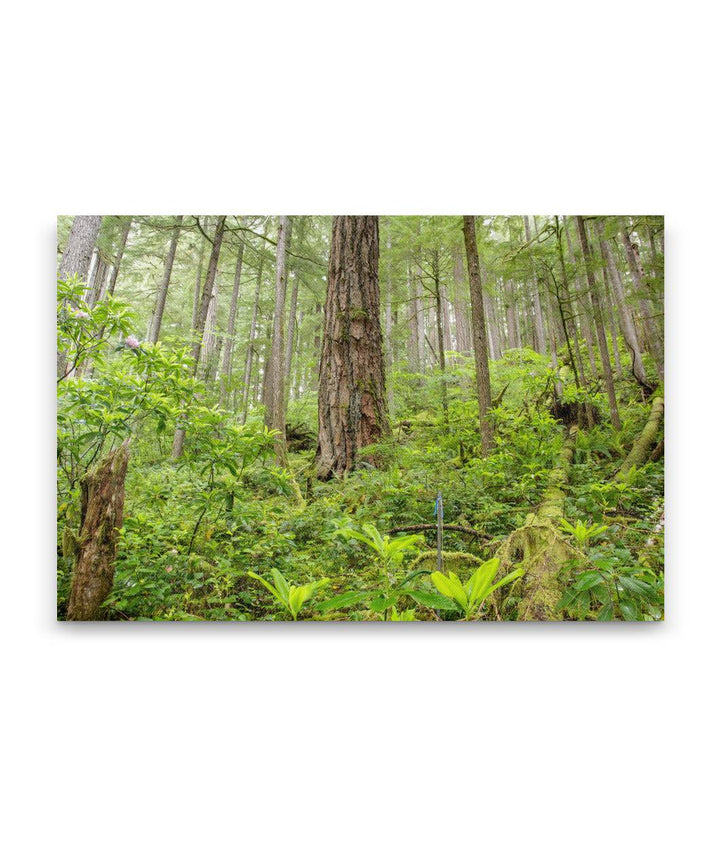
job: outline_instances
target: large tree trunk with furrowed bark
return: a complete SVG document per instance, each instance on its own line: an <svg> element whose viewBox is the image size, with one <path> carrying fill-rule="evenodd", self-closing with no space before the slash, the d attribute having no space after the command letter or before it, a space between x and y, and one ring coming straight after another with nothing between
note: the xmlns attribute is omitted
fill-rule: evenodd
<svg viewBox="0 0 720 856"><path fill-rule="evenodd" d="M123 517L125 481L129 457L129 441L125 441L120 447L110 452L94 470L85 475L81 481L81 523L77 551L77 560L73 576L66 620L85 621L97 619L100 607L112 590L115 567L116 548Z"/></svg>
<svg viewBox="0 0 720 856"><path fill-rule="evenodd" d="M379 258L379 226L377 216L339 216L333 218L324 329L320 366L318 409L319 425L316 464L319 478L341 477L355 468L359 449L379 441L389 430L386 402L378 272Z"/></svg>

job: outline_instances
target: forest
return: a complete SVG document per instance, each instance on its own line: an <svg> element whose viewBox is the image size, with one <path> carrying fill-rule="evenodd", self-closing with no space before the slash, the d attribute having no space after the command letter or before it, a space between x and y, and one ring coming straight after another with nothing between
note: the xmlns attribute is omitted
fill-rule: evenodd
<svg viewBox="0 0 720 856"><path fill-rule="evenodd" d="M82 215L57 218L57 618L76 621L658 621L664 617L664 225L662 215L436 216Z"/></svg>

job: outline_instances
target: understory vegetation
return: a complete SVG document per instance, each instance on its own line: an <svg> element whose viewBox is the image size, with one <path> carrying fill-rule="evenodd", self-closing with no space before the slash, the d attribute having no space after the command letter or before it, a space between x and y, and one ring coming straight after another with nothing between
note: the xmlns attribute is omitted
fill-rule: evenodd
<svg viewBox="0 0 720 856"><path fill-rule="evenodd" d="M88 300L87 277L68 275L58 281L58 350L65 360L58 382L58 618L66 618L74 569L83 548L84 480L112 450L129 441L121 524L115 536L112 584L95 617L111 620L195 621L206 620L497 621L532 617L571 620L657 620L663 618L663 461L657 434L639 466L622 467L649 419L663 381L646 359L645 388L634 377L632 352L620 345L613 370L618 422L614 422L600 370L592 374L587 341L580 338L577 353L558 338L541 353L536 338L522 329L519 341L498 342L488 361L492 402L484 414L493 436L490 449L484 449L474 356L447 329L441 366L428 352L424 366L408 358L400 345L401 325L394 319L395 357L385 368L385 381L392 397L387 426L375 442L359 447L353 466L340 476L317 478L318 386L308 381L317 364L317 329L300 329L284 414L284 432L269 424L260 392L248 402L246 387L262 369L257 361L248 380L242 361L248 325L235 333L238 367L223 380L219 347L215 368L195 372L192 334L175 332L152 341L137 334L148 317L148 302L132 297L149 282L145 272L113 293ZM553 566L543 565L543 611L529 604L533 560L512 537L550 528L562 547ZM322 279L308 275L306 323L314 315ZM298 256L321 256L322 239L311 242L309 222ZM179 293L169 301L175 318L191 308ZM585 363L586 382L577 382L577 356ZM549 261L528 255L526 269ZM327 230L327 218L314 218L317 231ZM404 297L395 291L391 298L402 309ZM182 451L177 455L178 431L182 431ZM269 262L258 251L257 266ZM568 465L558 467L567 449ZM254 291L255 272L246 294Z"/></svg>

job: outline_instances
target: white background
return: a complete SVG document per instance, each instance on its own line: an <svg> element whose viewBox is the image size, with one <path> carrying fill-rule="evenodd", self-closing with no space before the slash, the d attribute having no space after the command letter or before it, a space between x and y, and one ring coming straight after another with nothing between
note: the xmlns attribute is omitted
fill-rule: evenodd
<svg viewBox="0 0 720 856"><path fill-rule="evenodd" d="M710 853L718 845L710 817L717 812L717 407L717 273L717 26L711 4L650 2L313 2L297 3L69 2L15 4L4 12L1 265L3 318L2 519L2 837L6 854L350 854L491 852L495 854ZM664 625L460 626L68 626L54 623L54 220L56 213L189 213L665 213L667 218L667 620Z"/></svg>

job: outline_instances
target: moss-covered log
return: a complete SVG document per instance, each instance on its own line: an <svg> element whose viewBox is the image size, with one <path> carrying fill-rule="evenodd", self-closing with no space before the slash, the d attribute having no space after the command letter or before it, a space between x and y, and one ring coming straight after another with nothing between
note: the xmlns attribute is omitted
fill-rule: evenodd
<svg viewBox="0 0 720 856"><path fill-rule="evenodd" d="M664 402L662 398L656 398L653 402L649 418L616 476L616 479L621 479L629 472L632 467L640 467L647 461L653 451L662 421L664 409Z"/></svg>
<svg viewBox="0 0 720 856"><path fill-rule="evenodd" d="M129 444L127 440L118 448L110 452L96 468L83 477L81 484L81 523L77 549L77 561L73 575L67 614L67 620L96 620L101 605L112 589L115 566L115 558L119 529L122 524L125 490L124 486L129 457Z"/></svg>
<svg viewBox="0 0 720 856"><path fill-rule="evenodd" d="M509 568L522 565L525 573L512 588L510 594L520 597L517 620L562 620L562 613L557 607L562 591L558 576L561 568L568 561L582 557L581 553L564 539L555 524L563 515L563 506L574 455L577 426L573 424L564 443L556 466L550 473L548 487L537 510L527 516L524 525L510 534L502 544L496 554L500 561L498 575L507 572Z"/></svg>

